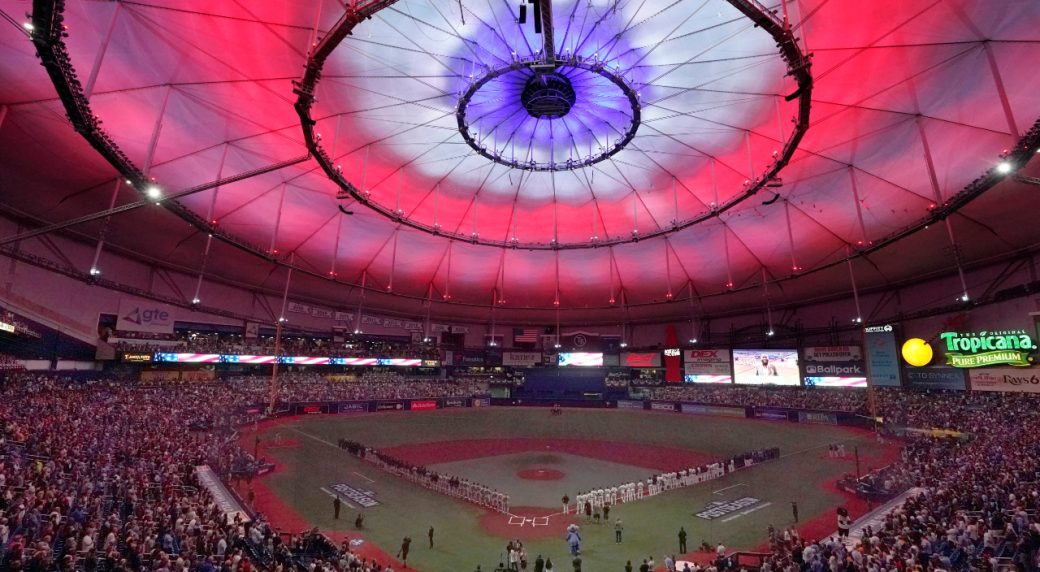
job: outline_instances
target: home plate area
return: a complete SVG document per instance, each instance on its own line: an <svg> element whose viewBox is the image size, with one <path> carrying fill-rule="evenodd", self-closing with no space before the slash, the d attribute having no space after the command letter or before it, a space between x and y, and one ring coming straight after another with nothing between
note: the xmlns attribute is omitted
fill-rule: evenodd
<svg viewBox="0 0 1040 572"><path fill-rule="evenodd" d="M535 527L540 526L549 526L549 516L528 517L515 515L510 514L508 522L509 526L518 526L522 527L527 526Z"/></svg>

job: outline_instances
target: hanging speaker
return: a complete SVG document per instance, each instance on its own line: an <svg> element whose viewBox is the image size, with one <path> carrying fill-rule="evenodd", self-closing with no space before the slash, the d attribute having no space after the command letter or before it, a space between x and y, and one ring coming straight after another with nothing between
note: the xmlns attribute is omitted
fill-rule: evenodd
<svg viewBox="0 0 1040 572"><path fill-rule="evenodd" d="M533 8L534 30L536 34L542 34L542 24L540 12L540 2L536 0L533 4Z"/></svg>
<svg viewBox="0 0 1040 572"><path fill-rule="evenodd" d="M527 15L527 5L522 3L519 7L519 12L518 23L522 25L526 23Z"/></svg>

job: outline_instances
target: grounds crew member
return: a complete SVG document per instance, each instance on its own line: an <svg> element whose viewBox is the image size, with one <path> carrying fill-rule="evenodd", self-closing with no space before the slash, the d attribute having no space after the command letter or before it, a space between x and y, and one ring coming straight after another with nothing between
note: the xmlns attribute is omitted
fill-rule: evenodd
<svg viewBox="0 0 1040 572"><path fill-rule="evenodd" d="M406 535L402 540L402 544L397 556L400 557L405 568L407 568L407 561L408 553L410 548L411 538Z"/></svg>
<svg viewBox="0 0 1040 572"><path fill-rule="evenodd" d="M334 519L338 520L340 516L341 506L341 501L338 495L334 497L333 505L334 513Z"/></svg>
<svg viewBox="0 0 1040 572"><path fill-rule="evenodd" d="M678 535L679 547L679 552L683 554L687 554L687 533L681 525Z"/></svg>

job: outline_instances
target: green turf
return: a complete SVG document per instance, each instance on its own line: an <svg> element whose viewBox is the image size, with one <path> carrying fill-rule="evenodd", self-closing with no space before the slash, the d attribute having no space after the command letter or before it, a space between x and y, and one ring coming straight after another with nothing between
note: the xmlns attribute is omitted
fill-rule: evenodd
<svg viewBox="0 0 1040 572"><path fill-rule="evenodd" d="M704 540L734 547L753 547L764 541L766 525L786 526L791 523L790 501L798 501L803 520L824 512L831 513L842 498L819 490L818 484L854 470L851 462L825 458L826 444L841 441L859 448L864 459L878 452L873 440L836 427L654 413L569 410L562 416L550 418L545 410L498 408L335 417L325 416L299 420L267 432L262 439L298 438L301 446L269 451L283 467L266 481L276 494L306 519L324 530L351 530L353 512L346 508L344 520L333 521L330 498L319 489L340 481L373 490L384 504L365 511L368 537L393 554L406 534L414 539L410 564L426 572L473 571L479 563L484 571L494 569L507 540L489 536L477 525L482 509L431 492L387 474L365 462L353 458L330 443L346 437L379 448L410 443L468 438L547 437L612 440L688 448L720 456L778 445L785 457L720 479L614 508L610 514L625 521L625 542L615 545L611 526L585 525L583 555L586 570L620 570L629 558L637 565L649 554L662 562L664 554L678 551L675 534L681 524L688 531L690 550ZM772 505L729 522L707 521L692 515L713 500L729 500L750 495ZM563 538L525 542L531 559L538 554L554 557L558 569L570 564ZM425 546L426 529L436 527L437 547L430 551Z"/></svg>

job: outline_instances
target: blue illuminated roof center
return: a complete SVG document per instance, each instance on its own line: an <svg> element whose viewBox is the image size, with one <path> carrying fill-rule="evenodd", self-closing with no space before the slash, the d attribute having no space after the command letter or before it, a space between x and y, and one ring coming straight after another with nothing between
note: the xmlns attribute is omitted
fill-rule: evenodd
<svg viewBox="0 0 1040 572"><path fill-rule="evenodd" d="M570 80L563 75L553 72L547 73L536 73L528 79L520 96L522 104L530 116L537 118L559 118L568 114L576 101L576 94Z"/></svg>

